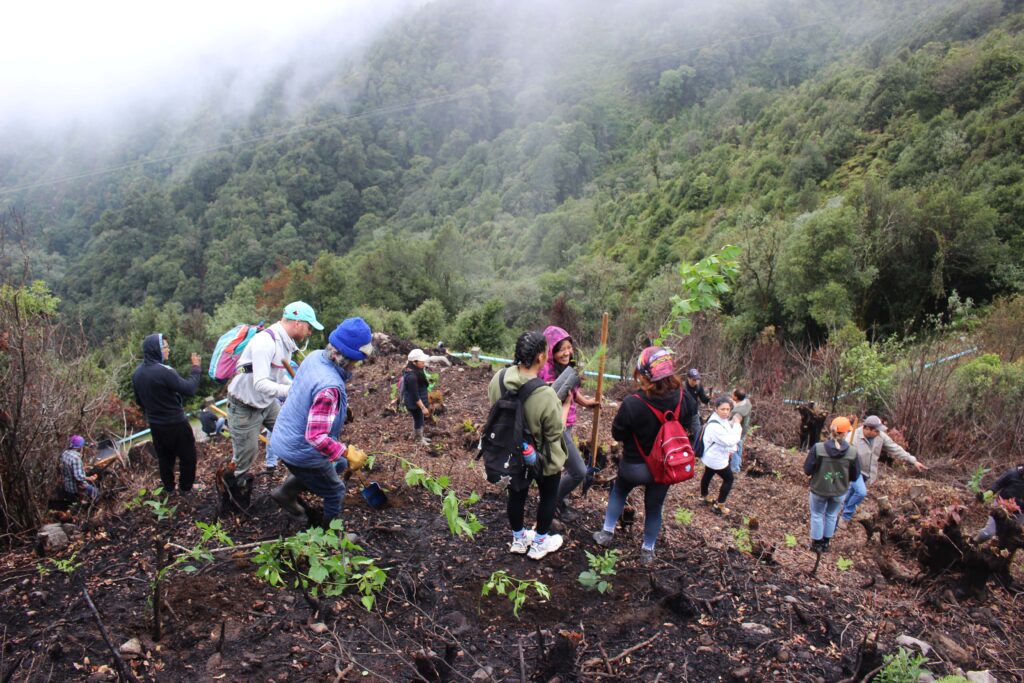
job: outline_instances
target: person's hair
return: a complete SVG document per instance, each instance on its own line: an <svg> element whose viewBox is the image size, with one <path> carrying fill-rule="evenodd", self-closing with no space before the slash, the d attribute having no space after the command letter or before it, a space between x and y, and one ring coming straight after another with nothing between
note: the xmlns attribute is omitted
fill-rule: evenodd
<svg viewBox="0 0 1024 683"><path fill-rule="evenodd" d="M526 331L519 336L516 342L514 352L514 363L520 366L527 367L533 366L538 356L546 351L547 341L541 332L535 331Z"/></svg>
<svg viewBox="0 0 1024 683"><path fill-rule="evenodd" d="M326 355L333 363L339 367L347 369L355 362L348 358L339 350L335 348L332 344L328 343L325 348Z"/></svg>
<svg viewBox="0 0 1024 683"><path fill-rule="evenodd" d="M730 405L730 407L734 407L734 403L731 398L725 395L721 395L714 399L714 408L717 409L721 405L726 403Z"/></svg>
<svg viewBox="0 0 1024 683"><path fill-rule="evenodd" d="M207 408L211 406L216 402L213 396L208 396L204 398L204 399L202 404L203 408Z"/></svg>
<svg viewBox="0 0 1024 683"><path fill-rule="evenodd" d="M674 392L678 392L681 386L681 381L677 376L673 375L663 378L655 382L651 382L638 371L634 371L634 376L648 395L652 397L658 397L665 396Z"/></svg>
<svg viewBox="0 0 1024 683"><path fill-rule="evenodd" d="M733 390L733 394L737 400L742 401L746 399L746 392L741 388L737 387Z"/></svg>

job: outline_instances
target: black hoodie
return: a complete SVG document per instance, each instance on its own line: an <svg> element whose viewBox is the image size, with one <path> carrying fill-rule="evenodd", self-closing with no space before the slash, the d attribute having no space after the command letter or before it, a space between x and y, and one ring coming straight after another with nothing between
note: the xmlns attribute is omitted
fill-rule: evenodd
<svg viewBox="0 0 1024 683"><path fill-rule="evenodd" d="M189 379L184 379L173 369L163 363L162 348L162 334L151 334L145 338L142 344L144 362L135 369L132 378L132 383L136 401L142 408L150 425L171 425L187 421L183 410L181 396L194 396L197 392L200 380L201 370L199 366L192 366Z"/></svg>

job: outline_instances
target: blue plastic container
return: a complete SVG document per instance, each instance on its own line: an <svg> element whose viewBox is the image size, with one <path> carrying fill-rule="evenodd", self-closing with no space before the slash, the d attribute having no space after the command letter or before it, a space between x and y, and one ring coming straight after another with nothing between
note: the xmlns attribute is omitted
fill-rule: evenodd
<svg viewBox="0 0 1024 683"><path fill-rule="evenodd" d="M361 494L371 508L380 509L386 506L387 502L387 497L377 482L373 481L362 489Z"/></svg>

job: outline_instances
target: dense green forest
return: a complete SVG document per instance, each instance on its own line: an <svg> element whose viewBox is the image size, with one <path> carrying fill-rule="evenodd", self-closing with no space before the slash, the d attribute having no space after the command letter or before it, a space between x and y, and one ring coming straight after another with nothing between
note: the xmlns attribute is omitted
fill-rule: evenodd
<svg viewBox="0 0 1024 683"><path fill-rule="evenodd" d="M768 324L792 339L820 340L847 321L880 336L911 334L948 316L949 300L981 303L1021 290L1024 259L1024 12L1020 1L805 2L766 0L717 5L650 2L592 4L447 0L426 5L385 30L364 53L341 60L325 79L297 94L287 86L295 74L284 68L245 113L221 111L215 99L191 116L127 125L122 139L107 139L80 128L58 139L9 141L0 150L0 205L5 211L4 267L11 269L28 252L34 270L62 300L62 310L96 340L137 339L157 325L204 346L237 320L271 316L284 299L304 298L330 323L358 310L384 330L425 340L500 349L512 330L557 317L575 321L584 339L593 336L601 309L613 312L623 340L658 329L678 283L677 267L732 243L742 248L740 281L724 310L732 341L750 341Z"/></svg>

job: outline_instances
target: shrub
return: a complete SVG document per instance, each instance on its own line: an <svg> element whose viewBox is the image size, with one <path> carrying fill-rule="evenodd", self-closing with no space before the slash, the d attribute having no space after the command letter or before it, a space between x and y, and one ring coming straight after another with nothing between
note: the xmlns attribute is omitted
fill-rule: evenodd
<svg viewBox="0 0 1024 683"><path fill-rule="evenodd" d="M415 338L432 344L438 340L442 334L447 320L447 313L439 300L431 298L426 300L413 311L410 317L410 321L414 329Z"/></svg>
<svg viewBox="0 0 1024 683"><path fill-rule="evenodd" d="M477 346L486 351L497 351L501 349L508 330L504 322L504 307L502 301L498 299L491 299L478 306L461 312L456 319L451 334L453 348L464 350Z"/></svg>

